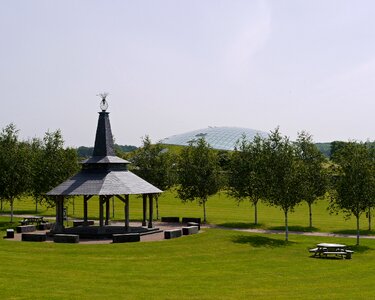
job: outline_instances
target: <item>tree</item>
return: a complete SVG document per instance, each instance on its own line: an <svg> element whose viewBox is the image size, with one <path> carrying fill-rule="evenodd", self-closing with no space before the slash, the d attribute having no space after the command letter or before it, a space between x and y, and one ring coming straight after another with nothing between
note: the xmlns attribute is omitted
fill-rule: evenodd
<svg viewBox="0 0 375 300"><path fill-rule="evenodd" d="M208 197L217 193L220 188L220 178L217 153L211 148L203 138L201 138L195 142L191 142L188 146L183 148L180 154L178 165L178 181L179 185L177 189L178 196L184 201L192 201L197 200L199 204L203 206L204 219L203 222L207 222L206 211L206 202L208 201Z"/></svg>
<svg viewBox="0 0 375 300"><path fill-rule="evenodd" d="M71 176L78 171L77 153L75 149L69 148L64 149L64 141L62 136L60 130L52 132L46 132L42 141L34 141L34 145L35 149L38 149L33 162L34 176L33 175L32 193L37 202L45 202L50 206L54 206L55 203L46 195L47 192L70 177Z"/></svg>
<svg viewBox="0 0 375 300"><path fill-rule="evenodd" d="M323 164L325 160L323 155L312 142L312 136L306 132L302 131L298 136L296 143L297 150L297 154L299 158L302 162L302 187L303 200L307 202L309 210L309 227L312 228L312 204L318 199L324 196L327 188L327 181Z"/></svg>
<svg viewBox="0 0 375 300"><path fill-rule="evenodd" d="M244 135L241 140L239 140L235 150L232 154L230 162L230 167L228 173L228 194L234 197L239 201L241 201L247 198L251 202L254 207L254 224L258 224L258 216L257 205L260 199L264 197L266 188L265 183L264 161L263 140L260 136L256 136L252 142L249 142Z"/></svg>
<svg viewBox="0 0 375 300"><path fill-rule="evenodd" d="M285 219L285 240L288 241L288 213L293 210L296 205L300 203L303 196L301 192L302 164L301 160L296 156L296 147L291 143L287 137L282 137L277 127L276 130L270 133L268 137L264 141L264 156L266 161L265 166L267 190L266 191L266 197L269 204L280 207L283 210Z"/></svg>
<svg viewBox="0 0 375 300"><path fill-rule="evenodd" d="M131 158L131 160L135 166L133 172L150 183L162 190L165 190L171 187L174 183L172 168L173 160L173 155L165 148L160 143L152 144L148 135L142 141L143 145L134 152ZM157 219L159 219L159 208L158 201L159 195L156 195L155 199L156 205L156 209Z"/></svg>
<svg viewBox="0 0 375 300"><path fill-rule="evenodd" d="M10 202L11 215L10 222L13 222L14 200L18 199L29 191L31 179L31 151L28 143L18 141L18 131L13 123L3 129L0 135L0 198Z"/></svg>
<svg viewBox="0 0 375 300"><path fill-rule="evenodd" d="M343 211L347 217L353 214L356 218L357 244L358 246L360 234L359 223L361 214L365 212L369 206L373 206L375 197L374 162L373 152L363 143L352 142L348 142L335 153L333 159L338 165L338 171L334 182L335 192L331 198L330 209L333 212Z"/></svg>

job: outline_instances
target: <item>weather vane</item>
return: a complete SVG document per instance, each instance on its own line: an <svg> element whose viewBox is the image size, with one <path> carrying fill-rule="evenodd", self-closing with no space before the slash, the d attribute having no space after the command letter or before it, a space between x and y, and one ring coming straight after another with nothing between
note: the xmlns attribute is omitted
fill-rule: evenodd
<svg viewBox="0 0 375 300"><path fill-rule="evenodd" d="M106 100L107 95L108 97L108 93L104 92L106 93L101 93L97 95L97 96L101 97L102 101L101 99L100 106L101 109L104 113L108 108L108 102Z"/></svg>

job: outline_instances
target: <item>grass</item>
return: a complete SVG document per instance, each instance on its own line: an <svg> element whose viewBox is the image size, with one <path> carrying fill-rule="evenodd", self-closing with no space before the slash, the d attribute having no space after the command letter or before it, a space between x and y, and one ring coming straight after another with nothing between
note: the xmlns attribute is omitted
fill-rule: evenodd
<svg viewBox="0 0 375 300"><path fill-rule="evenodd" d="M307 249L320 242L334 242L352 245L356 242L351 239L339 239L291 235L291 241L286 243L281 235L265 235L215 229L207 229L203 233L174 240L145 243L94 245L13 242L4 240L0 241L0 258L1 262L0 285L2 299L28 299L32 298L59 299L228 299L317 299L364 299L373 297L373 285L375 274L369 266L375 261L375 240L363 240L360 248L356 248L352 260L328 259L312 259Z"/></svg>

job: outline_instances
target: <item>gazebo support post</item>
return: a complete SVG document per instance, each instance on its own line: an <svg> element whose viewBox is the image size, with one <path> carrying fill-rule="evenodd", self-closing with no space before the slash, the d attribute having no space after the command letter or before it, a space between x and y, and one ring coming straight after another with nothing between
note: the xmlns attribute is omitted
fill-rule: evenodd
<svg viewBox="0 0 375 300"><path fill-rule="evenodd" d="M130 231L130 227L129 224L130 226L129 222L130 224L129 216L129 195L125 195L125 209L124 207L125 211L125 226L126 232L129 232Z"/></svg>
<svg viewBox="0 0 375 300"><path fill-rule="evenodd" d="M56 222L55 226L54 231L58 233L59 232L63 232L64 228L64 224L63 223L64 219L63 212L64 206L63 208L64 202L64 196L57 196L56 199Z"/></svg>
<svg viewBox="0 0 375 300"><path fill-rule="evenodd" d="M88 203L87 205L88 197L86 196L84 196L84 224L82 225L87 226L88 222Z"/></svg>
<svg viewBox="0 0 375 300"><path fill-rule="evenodd" d="M110 198L109 196L105 196L106 212L105 225L109 225L110 213Z"/></svg>
<svg viewBox="0 0 375 300"><path fill-rule="evenodd" d="M103 196L99 196L99 226L102 227L103 227Z"/></svg>
<svg viewBox="0 0 375 300"><path fill-rule="evenodd" d="M148 228L153 228L153 194L148 194L149 200L149 217Z"/></svg>
<svg viewBox="0 0 375 300"><path fill-rule="evenodd" d="M144 194L142 195L143 199L143 215L142 226L146 226L148 224L146 223L147 217L147 194Z"/></svg>

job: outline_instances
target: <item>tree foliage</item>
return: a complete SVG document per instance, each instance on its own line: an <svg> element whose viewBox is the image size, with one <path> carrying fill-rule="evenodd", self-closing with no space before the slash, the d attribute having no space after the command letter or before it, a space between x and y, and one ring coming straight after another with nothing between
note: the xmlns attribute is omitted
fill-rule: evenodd
<svg viewBox="0 0 375 300"><path fill-rule="evenodd" d="M354 142L347 142L335 154L333 159L337 164L337 174L334 181L335 193L333 193L330 204L330 211L342 211L347 214L347 216L353 215L356 217L357 225L357 244L359 244L359 238L360 234L359 229L359 223L360 217L368 208L374 206L375 192L374 163L374 152L366 144Z"/></svg>
<svg viewBox="0 0 375 300"><path fill-rule="evenodd" d="M48 206L53 206L55 202L45 195L50 190L67 179L78 171L77 154L76 150L72 148L64 148L64 141L59 129L57 131L45 133L43 140L34 140L33 144L35 153L34 155L33 166L34 173L32 187L32 194L37 202L45 201Z"/></svg>
<svg viewBox="0 0 375 300"><path fill-rule="evenodd" d="M173 159L174 156L165 148L159 143L153 145L148 135L142 141L143 145L132 153L132 157L130 158L134 165L133 172L145 180L162 190L168 189L174 184ZM159 218L158 201L158 194L156 197L157 219Z"/></svg>
<svg viewBox="0 0 375 300"><path fill-rule="evenodd" d="M309 210L309 227L312 228L312 205L317 199L321 198L325 195L327 188L327 178L325 170L323 166L325 159L323 155L314 144L312 140L312 136L306 132L302 131L298 136L296 143L297 156L302 161L301 168L301 191L303 195L303 200L307 202Z"/></svg>
<svg viewBox="0 0 375 300"><path fill-rule="evenodd" d="M209 196L213 195L219 191L221 184L219 168L219 163L217 154L207 143L202 137L194 143L192 141L189 146L183 148L180 154L178 165L178 184L177 192L179 197L184 201L192 201L197 200L200 205L203 205L204 221L205 223L207 221L206 214L206 203Z"/></svg>
<svg viewBox="0 0 375 300"><path fill-rule="evenodd" d="M0 134L0 197L2 200L9 201L11 210L11 222L13 222L13 210L14 200L20 198L30 190L32 173L31 172L31 153L30 145L25 142L20 142L18 139L18 131L13 123L4 128Z"/></svg>
<svg viewBox="0 0 375 300"><path fill-rule="evenodd" d="M235 151L231 154L230 167L227 173L228 175L228 194L234 197L239 201L242 201L248 198L254 207L254 223L258 225L258 218L257 205L260 199L265 197L266 183L265 160L263 148L263 140L260 136L256 136L252 142L248 141L244 135L238 142Z"/></svg>
<svg viewBox="0 0 375 300"><path fill-rule="evenodd" d="M266 199L269 204L279 207L283 210L285 219L285 239L288 240L288 213L294 210L294 207L301 202L303 198L303 194L301 190L301 181L303 177L302 167L302 163L296 154L296 147L291 143L287 137L282 137L277 127L276 130L270 133L264 142L264 156L266 161L265 165L267 190L266 188Z"/></svg>

